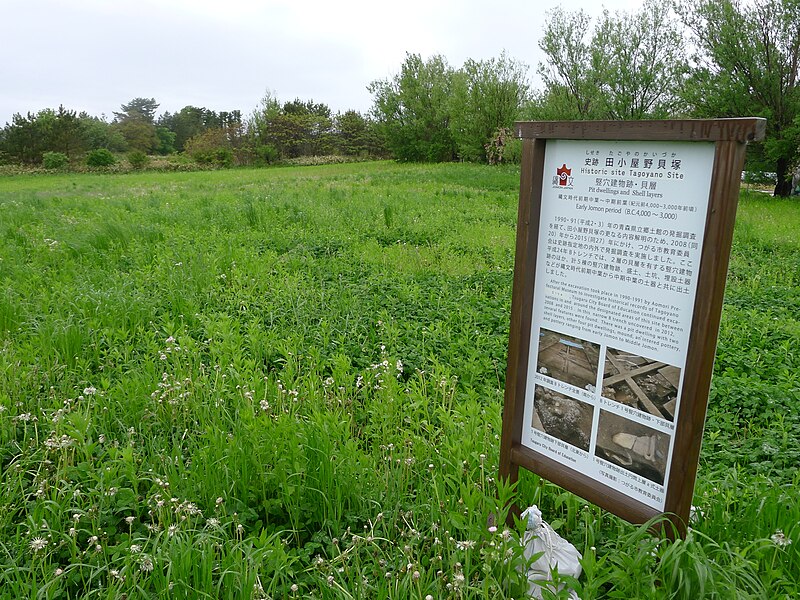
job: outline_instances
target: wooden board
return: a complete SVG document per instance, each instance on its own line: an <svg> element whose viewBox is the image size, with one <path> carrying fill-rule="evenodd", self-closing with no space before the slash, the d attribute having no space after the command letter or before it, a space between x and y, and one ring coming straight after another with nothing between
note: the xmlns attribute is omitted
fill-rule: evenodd
<svg viewBox="0 0 800 600"><path fill-rule="evenodd" d="M665 511L679 535L685 535L696 473L719 324L726 275L746 143L763 139L766 121L758 118L621 122L615 121L587 122L540 122L518 123L515 128L523 143L508 358L499 475L513 484L518 478L521 466L634 523L642 523L661 513L579 471L574 470L522 444L522 433L528 375L532 313L538 248L545 152L550 140L684 141L715 142L714 160L694 307L684 372L680 414L675 424L673 456L666 488ZM665 379L677 388L676 372L661 364ZM519 508L512 505L510 515L519 514Z"/></svg>

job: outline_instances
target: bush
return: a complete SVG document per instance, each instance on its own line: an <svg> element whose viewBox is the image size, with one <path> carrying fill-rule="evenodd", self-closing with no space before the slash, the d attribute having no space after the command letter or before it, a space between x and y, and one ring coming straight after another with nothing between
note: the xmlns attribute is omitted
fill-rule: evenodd
<svg viewBox="0 0 800 600"><path fill-rule="evenodd" d="M279 157L278 150L272 145L266 144L257 146L255 149L256 164L261 165L269 165L278 161Z"/></svg>
<svg viewBox="0 0 800 600"><path fill-rule="evenodd" d="M496 130L492 137L484 146L488 162L490 165L506 163L513 164L518 164L521 160L521 141L515 138L512 131L509 128L503 127Z"/></svg>
<svg viewBox="0 0 800 600"><path fill-rule="evenodd" d="M220 128L218 129L209 129L187 140L184 147L184 152L195 160L198 164L221 167L229 167L233 165L234 157L226 131Z"/></svg>
<svg viewBox="0 0 800 600"><path fill-rule="evenodd" d="M137 170L142 169L148 165L149 161L149 157L143 152L138 150L134 150L128 154L127 158L132 168Z"/></svg>
<svg viewBox="0 0 800 600"><path fill-rule="evenodd" d="M507 164L512 164L517 165L521 164L522 152L522 140L514 137L507 140L503 153L503 162Z"/></svg>
<svg viewBox="0 0 800 600"><path fill-rule="evenodd" d="M234 162L234 158L233 151L229 148L219 148L214 151L213 160L214 164L218 166L227 168L232 167Z"/></svg>
<svg viewBox="0 0 800 600"><path fill-rule="evenodd" d="M66 154L59 152L44 152L42 163L44 168L49 169L59 169L64 167L68 164L69 160Z"/></svg>
<svg viewBox="0 0 800 600"><path fill-rule="evenodd" d="M87 166L97 167L110 166L115 164L116 160L113 154L108 149L103 148L89 151L86 162Z"/></svg>

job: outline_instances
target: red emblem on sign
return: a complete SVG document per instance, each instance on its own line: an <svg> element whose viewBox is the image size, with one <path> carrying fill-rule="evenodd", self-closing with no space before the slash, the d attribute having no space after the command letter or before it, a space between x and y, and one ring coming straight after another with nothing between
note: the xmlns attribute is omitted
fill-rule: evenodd
<svg viewBox="0 0 800 600"><path fill-rule="evenodd" d="M559 168L557 170L558 181L558 185L565 186L567 185L571 175L571 169L567 168L566 164L564 164Z"/></svg>

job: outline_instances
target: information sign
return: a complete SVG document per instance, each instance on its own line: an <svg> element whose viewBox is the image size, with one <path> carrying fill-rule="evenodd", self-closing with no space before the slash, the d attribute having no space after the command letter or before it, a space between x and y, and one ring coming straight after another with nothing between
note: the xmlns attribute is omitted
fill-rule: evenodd
<svg viewBox="0 0 800 600"><path fill-rule="evenodd" d="M695 121L518 123L524 146L500 476L515 480L520 465L631 521L640 523L658 514L669 512L680 533L684 530L691 502L714 355L745 142L763 137L763 119L726 119Z"/></svg>

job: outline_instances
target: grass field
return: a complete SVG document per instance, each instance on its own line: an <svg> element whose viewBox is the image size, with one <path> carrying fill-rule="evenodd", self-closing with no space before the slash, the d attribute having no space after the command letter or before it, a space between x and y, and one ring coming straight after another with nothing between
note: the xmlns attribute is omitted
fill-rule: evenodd
<svg viewBox="0 0 800 600"><path fill-rule="evenodd" d="M687 540L671 544L608 515L530 474L512 491L496 482L513 264L518 170L458 164L423 166L369 163L320 167L163 174L15 176L0 181L0 598L521 598L525 590L517 531L489 531L486 518L510 498L539 505L550 522L584 553L584 574L576 586L582 598L793 598L800 595L800 250L800 203L745 193L740 206L695 502L697 515Z"/></svg>

